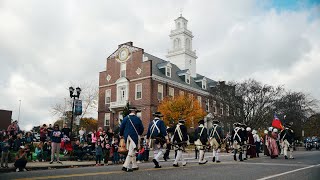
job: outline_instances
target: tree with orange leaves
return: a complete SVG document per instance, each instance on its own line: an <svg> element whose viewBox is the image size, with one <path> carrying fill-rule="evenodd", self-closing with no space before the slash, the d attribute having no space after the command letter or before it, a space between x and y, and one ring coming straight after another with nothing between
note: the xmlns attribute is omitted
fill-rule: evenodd
<svg viewBox="0 0 320 180"><path fill-rule="evenodd" d="M186 120L186 125L187 127L191 127L195 124L206 115L206 112L201 108L197 99L189 97L184 95L182 95L172 98L173 97L168 97L163 100L158 107L158 111L159 111L164 115L163 119L166 124L174 123L176 124L180 118Z"/></svg>

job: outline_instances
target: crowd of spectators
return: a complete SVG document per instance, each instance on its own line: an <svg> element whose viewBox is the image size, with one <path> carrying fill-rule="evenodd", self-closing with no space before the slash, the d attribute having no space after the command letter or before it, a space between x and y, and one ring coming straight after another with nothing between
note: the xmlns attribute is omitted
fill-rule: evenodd
<svg viewBox="0 0 320 180"><path fill-rule="evenodd" d="M81 127L76 138L71 138L71 130L65 123L61 129L56 123L54 126L44 124L40 127L39 132L40 137L38 140L35 136L38 132L34 132L30 131L26 132L21 131L17 121L13 121L6 130L0 130L0 144L1 168L8 168L8 162L14 162L14 166L16 167L16 171L26 171L26 164L29 162L44 162L48 161L51 165L56 159L56 162L62 164L60 157L62 156L79 161L88 160L96 160L96 166L123 163L127 155L118 153L119 143L119 135L111 129L105 130L101 127L100 127L92 132L86 132L85 128ZM148 161L149 153L148 147L146 147L146 143L142 140L143 144L140 150L137 154L137 162Z"/></svg>

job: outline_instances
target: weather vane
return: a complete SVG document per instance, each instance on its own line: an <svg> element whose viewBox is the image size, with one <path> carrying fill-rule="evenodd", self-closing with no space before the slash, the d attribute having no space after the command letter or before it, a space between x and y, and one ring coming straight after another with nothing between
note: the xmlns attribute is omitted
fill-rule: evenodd
<svg viewBox="0 0 320 180"><path fill-rule="evenodd" d="M183 8L180 8L180 17L182 17Z"/></svg>

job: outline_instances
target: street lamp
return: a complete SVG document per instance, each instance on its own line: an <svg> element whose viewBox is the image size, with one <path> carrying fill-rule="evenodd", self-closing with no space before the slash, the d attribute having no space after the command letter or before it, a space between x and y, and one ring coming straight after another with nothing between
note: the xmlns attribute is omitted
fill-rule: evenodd
<svg viewBox="0 0 320 180"><path fill-rule="evenodd" d="M75 103L75 98L78 98L78 100L81 92L81 88L77 87L76 90L76 94L74 94L75 90L74 92L75 89L73 87L69 87L70 97L71 98L73 98L72 110L71 125L70 124L71 132L71 140L72 138L72 127L73 129L72 125L73 127L74 114L75 112L74 113Z"/></svg>

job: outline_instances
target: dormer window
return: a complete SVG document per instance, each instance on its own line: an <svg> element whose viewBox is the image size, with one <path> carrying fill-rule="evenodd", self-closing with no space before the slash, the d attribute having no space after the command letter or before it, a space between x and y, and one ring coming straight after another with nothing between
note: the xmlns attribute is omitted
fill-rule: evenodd
<svg viewBox="0 0 320 180"><path fill-rule="evenodd" d="M207 88L207 84L206 80L203 80L202 83L202 89L206 89Z"/></svg>
<svg viewBox="0 0 320 180"><path fill-rule="evenodd" d="M185 78L185 82L189 84L190 84L190 75L188 74L186 74Z"/></svg>
<svg viewBox="0 0 320 180"><path fill-rule="evenodd" d="M171 67L167 66L166 69L166 75L167 77L171 77Z"/></svg>

